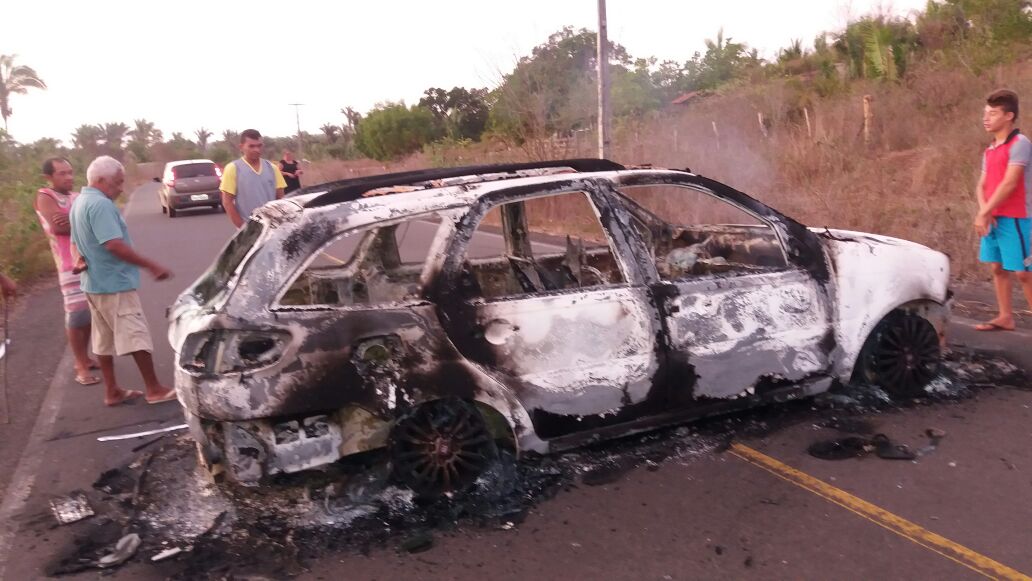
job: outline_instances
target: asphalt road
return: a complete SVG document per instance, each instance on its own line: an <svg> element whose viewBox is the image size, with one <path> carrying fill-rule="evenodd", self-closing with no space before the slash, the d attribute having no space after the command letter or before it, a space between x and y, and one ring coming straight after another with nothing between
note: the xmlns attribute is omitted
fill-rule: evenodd
<svg viewBox="0 0 1032 581"><path fill-rule="evenodd" d="M974 398L875 414L864 419L877 431L914 446L923 445L925 429L936 426L948 434L938 450L914 463L869 458L830 462L810 457L805 450L814 440L842 435L799 414L757 436L741 435L738 448L664 462L653 469L638 468L607 485L574 487L536 506L522 523L506 531L469 526L438 534L432 550L413 555L385 546L365 555L344 551L309 563L304 579L480 579L566 578L571 579L831 578L961 579L989 576L1006 577L1032 573L1028 513L1032 497L1032 455L1028 451L1032 425L1032 390L983 390ZM99 433L128 432L180 423L182 417L176 404L103 407L101 388L75 385L60 332L59 298L54 288L43 288L23 301L13 320L10 379L12 423L0 427L3 495L0 519L0 579L35 579L56 547L74 536L74 527L50 526L49 499L88 487L100 472L125 462L139 441L98 443ZM172 355L164 335L164 309L209 263L233 230L224 214L201 210L170 219L160 213L153 184L146 184L135 193L126 210L136 249L171 268L176 278L166 282L144 281L141 294L154 338L159 377L171 382ZM966 310L951 330L952 341L1003 353L1032 370L1029 327L1013 334L977 335L965 324L982 313ZM163 578L157 569L137 562L113 573L123 579ZM140 378L129 360L121 359L116 370L126 387L138 387Z"/></svg>

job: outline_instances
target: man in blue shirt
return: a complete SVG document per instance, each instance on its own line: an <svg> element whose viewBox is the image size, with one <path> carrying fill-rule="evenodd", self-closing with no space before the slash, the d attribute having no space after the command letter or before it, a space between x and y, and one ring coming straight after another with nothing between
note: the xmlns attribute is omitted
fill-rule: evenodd
<svg viewBox="0 0 1032 581"><path fill-rule="evenodd" d="M156 375L151 354L153 346L137 292L140 282L139 268L145 268L157 280L167 280L172 272L134 252L125 221L113 202L122 192L125 176L122 164L108 155L93 160L87 170L88 185L73 203L69 216L72 240L87 266L81 278L82 289L86 294L93 321L92 348L98 359L105 385L105 405L113 406L145 394L135 390L121 389L115 378L113 356L132 355L146 385L146 401L151 404L175 400L175 390L162 386Z"/></svg>

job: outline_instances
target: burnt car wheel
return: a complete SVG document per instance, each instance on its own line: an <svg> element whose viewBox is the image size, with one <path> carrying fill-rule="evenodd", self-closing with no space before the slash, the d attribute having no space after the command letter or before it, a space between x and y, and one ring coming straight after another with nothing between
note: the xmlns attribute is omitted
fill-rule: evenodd
<svg viewBox="0 0 1032 581"><path fill-rule="evenodd" d="M925 386L939 374L941 362L941 351L938 333L932 324L922 317L908 313L896 313L883 320L868 339L862 353L862 379L881 387L893 395L907 397L922 394Z"/></svg>
<svg viewBox="0 0 1032 581"><path fill-rule="evenodd" d="M460 492L469 488L497 456L497 447L481 414L473 404L456 398L429 402L416 408L397 421L391 433L389 448L393 476L421 496L431 497L450 492Z"/></svg>

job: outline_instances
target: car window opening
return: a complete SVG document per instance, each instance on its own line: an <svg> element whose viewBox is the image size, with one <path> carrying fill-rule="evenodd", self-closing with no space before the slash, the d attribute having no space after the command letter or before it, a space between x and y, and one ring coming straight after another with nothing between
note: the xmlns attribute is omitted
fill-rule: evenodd
<svg viewBox="0 0 1032 581"><path fill-rule="evenodd" d="M659 275L663 280L671 281L694 277L725 274L744 274L785 270L787 265L783 248L775 231L771 226L743 210L724 201L690 188L665 184L659 185L622 187L620 192L641 208L633 222L634 228L642 237L654 259Z"/></svg>
<svg viewBox="0 0 1032 581"><path fill-rule="evenodd" d="M290 286L279 303L285 306L327 306L336 307L402 303L420 299L421 292L420 277L429 252L430 243L440 223L438 217L427 217L397 224L342 234L321 250L306 269ZM406 244L407 238L417 242Z"/></svg>
<svg viewBox="0 0 1032 581"><path fill-rule="evenodd" d="M625 278L600 222L586 195L580 191L513 202L492 208L478 226L467 248L464 277L474 282L482 299L493 299L538 293L590 288L625 283Z"/></svg>

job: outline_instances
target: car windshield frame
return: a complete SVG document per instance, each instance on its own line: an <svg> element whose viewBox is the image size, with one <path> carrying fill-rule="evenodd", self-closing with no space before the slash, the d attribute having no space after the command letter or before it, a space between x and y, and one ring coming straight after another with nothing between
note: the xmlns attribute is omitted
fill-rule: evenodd
<svg viewBox="0 0 1032 581"><path fill-rule="evenodd" d="M251 219L241 228L227 244L212 265L196 282L191 289L191 294L195 296L200 305L207 306L214 304L228 291L230 283L242 269L253 252L265 231L265 225L261 220Z"/></svg>

